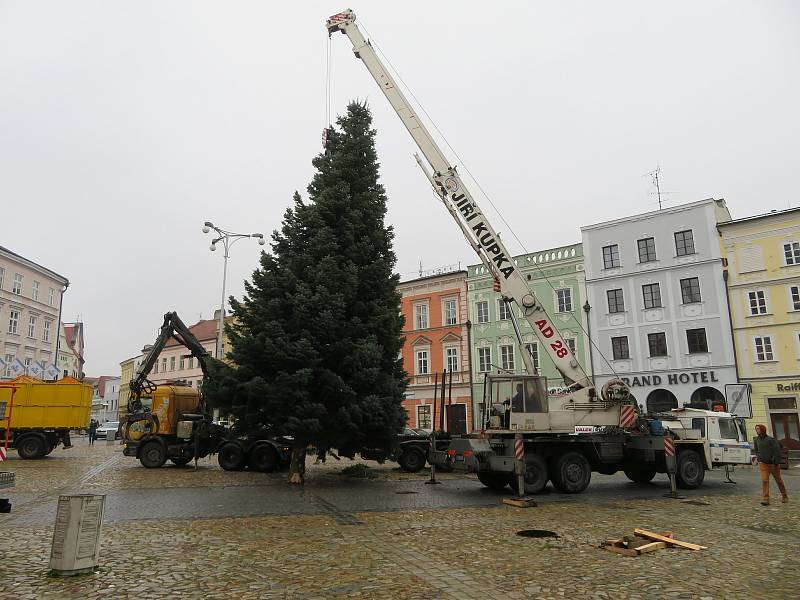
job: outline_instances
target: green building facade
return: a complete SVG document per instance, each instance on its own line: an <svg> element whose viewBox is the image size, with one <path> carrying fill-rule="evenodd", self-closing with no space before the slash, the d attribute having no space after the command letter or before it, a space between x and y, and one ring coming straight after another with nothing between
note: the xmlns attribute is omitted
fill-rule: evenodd
<svg viewBox="0 0 800 600"><path fill-rule="evenodd" d="M582 244L574 244L518 256L513 259L535 295L545 308L582 366L590 373L589 352L587 340L587 314L584 307L586 299ZM494 291L492 275L482 263L467 267L467 298L471 328L471 362L473 385L473 414L476 420L475 427L480 428L480 404L483 400L484 375L488 372L508 372L525 373L525 368L511 320L500 300L500 295ZM533 330L522 317L518 306L513 306L521 330L524 343L530 346L540 375L546 377L549 393L558 393L563 385L563 380L548 355L540 346Z"/></svg>

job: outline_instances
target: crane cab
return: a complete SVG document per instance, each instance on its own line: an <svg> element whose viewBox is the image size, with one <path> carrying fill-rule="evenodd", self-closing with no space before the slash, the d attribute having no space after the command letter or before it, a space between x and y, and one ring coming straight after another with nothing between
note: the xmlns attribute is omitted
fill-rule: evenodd
<svg viewBox="0 0 800 600"><path fill-rule="evenodd" d="M488 430L503 430L522 431L545 430L549 428L549 417L546 378L528 375L487 375L484 384L484 404L487 408L486 412L487 416L485 427Z"/></svg>
<svg viewBox="0 0 800 600"><path fill-rule="evenodd" d="M149 419L132 423L128 430L128 439L138 440L147 435L175 435L178 423L184 415L201 413L200 393L197 389L177 383L166 385L159 385L150 393L142 394L141 399L143 407L149 414Z"/></svg>

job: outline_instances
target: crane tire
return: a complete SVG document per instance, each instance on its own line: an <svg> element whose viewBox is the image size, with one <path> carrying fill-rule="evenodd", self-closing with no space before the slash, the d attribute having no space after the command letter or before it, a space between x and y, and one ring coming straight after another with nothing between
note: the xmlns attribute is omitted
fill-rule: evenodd
<svg viewBox="0 0 800 600"><path fill-rule="evenodd" d="M170 458L170 460L176 467L181 468L185 467L188 463L192 461L192 457L177 457L175 458Z"/></svg>
<svg viewBox="0 0 800 600"><path fill-rule="evenodd" d="M477 476L479 481L485 486L493 490L502 490L508 486L510 482L510 476L506 473L501 473L485 471L478 471Z"/></svg>
<svg viewBox="0 0 800 600"><path fill-rule="evenodd" d="M583 492L589 484L591 477L591 466L585 456L579 452L573 451L565 453L556 459L553 466L552 481L557 490L562 493L567 493L571 494Z"/></svg>
<svg viewBox="0 0 800 600"><path fill-rule="evenodd" d="M656 474L656 469L654 468L638 466L632 466L630 467L625 467L624 472L627 478L634 483L643 484L651 482Z"/></svg>
<svg viewBox="0 0 800 600"><path fill-rule="evenodd" d="M248 467L252 470L260 472L272 472L278 467L279 461L279 457L277 452L274 447L267 443L261 443L256 445L249 451L248 462Z"/></svg>
<svg viewBox="0 0 800 600"><path fill-rule="evenodd" d="M524 492L519 492L518 487L518 475L512 474L510 480L510 485L513 490L519 493L528 494L537 494L542 492L546 487L548 480L548 466L546 461L540 454L527 454L525 457L525 488Z"/></svg>
<svg viewBox="0 0 800 600"><path fill-rule="evenodd" d="M403 471L411 473L415 473L423 469L426 463L426 457L422 450L413 447L404 449L398 458L398 462Z"/></svg>
<svg viewBox="0 0 800 600"><path fill-rule="evenodd" d="M227 442L218 450L218 462L221 468L227 471L238 471L243 469L245 464L245 455L244 450L240 444L236 442Z"/></svg>
<svg viewBox="0 0 800 600"><path fill-rule="evenodd" d="M678 453L677 460L676 483L677 487L683 489L696 489L703 483L705 472L703 461L699 454L693 450L684 450Z"/></svg>
<svg viewBox="0 0 800 600"><path fill-rule="evenodd" d="M164 465L167 459L166 449L164 444L159 440L150 440L143 445L139 452L139 459L141 464L147 468L159 468Z"/></svg>

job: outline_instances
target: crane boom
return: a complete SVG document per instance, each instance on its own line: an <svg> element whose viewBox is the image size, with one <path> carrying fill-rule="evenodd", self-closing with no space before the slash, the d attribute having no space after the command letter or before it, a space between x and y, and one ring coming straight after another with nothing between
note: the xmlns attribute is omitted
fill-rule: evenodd
<svg viewBox="0 0 800 600"><path fill-rule="evenodd" d="M346 10L329 18L326 24L329 35L339 30L350 39L356 57L360 58L383 92L407 129L431 168L433 174L428 174L442 200L487 268L499 283L502 296L515 302L536 335L542 347L548 354L570 390L587 400L596 396L593 383L571 352L549 315L530 289L511 255L465 185L456 168L448 160L381 61L370 42L366 40L357 26L354 11ZM522 348L522 355L529 373L535 373L531 356Z"/></svg>

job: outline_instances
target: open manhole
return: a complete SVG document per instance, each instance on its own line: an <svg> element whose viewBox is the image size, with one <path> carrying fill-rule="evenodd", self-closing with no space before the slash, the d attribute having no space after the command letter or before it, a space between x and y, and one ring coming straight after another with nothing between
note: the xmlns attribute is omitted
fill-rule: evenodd
<svg viewBox="0 0 800 600"><path fill-rule="evenodd" d="M685 504L701 506L709 506L712 504L710 503L705 501L697 500L684 500L683 503Z"/></svg>
<svg viewBox="0 0 800 600"><path fill-rule="evenodd" d="M517 532L517 536L532 538L559 538L558 534L552 531L547 530L531 529L521 530Z"/></svg>
<svg viewBox="0 0 800 600"><path fill-rule="evenodd" d="M394 493L399 494L416 494L420 493L418 491L406 490L400 490L402 491L397 491Z"/></svg>

